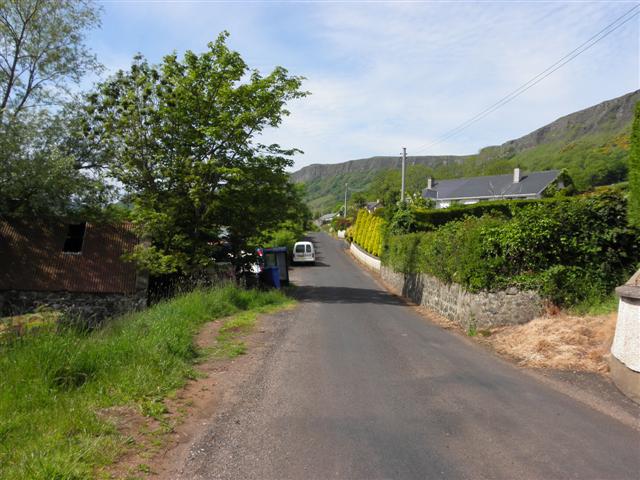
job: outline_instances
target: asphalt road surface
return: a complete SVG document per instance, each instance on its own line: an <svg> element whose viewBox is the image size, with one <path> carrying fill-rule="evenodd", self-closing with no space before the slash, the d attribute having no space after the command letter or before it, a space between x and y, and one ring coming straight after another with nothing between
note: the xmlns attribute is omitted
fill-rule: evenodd
<svg viewBox="0 0 640 480"><path fill-rule="evenodd" d="M380 286L345 255L342 244L321 233L313 235L318 253L318 266L296 268L297 292L301 305L289 314L286 330L256 378L247 383L233 411L209 425L207 433L197 442L184 466L181 478L198 479L228 478L235 479L459 479L640 479L640 435L636 430L561 393L462 338L426 321Z"/></svg>

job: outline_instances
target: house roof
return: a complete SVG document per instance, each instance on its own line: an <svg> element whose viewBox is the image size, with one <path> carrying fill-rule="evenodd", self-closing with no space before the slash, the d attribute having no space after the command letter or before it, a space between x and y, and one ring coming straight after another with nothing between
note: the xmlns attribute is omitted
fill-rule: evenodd
<svg viewBox="0 0 640 480"><path fill-rule="evenodd" d="M335 213L331 213L323 215L318 219L321 221L329 221L336 217L339 214Z"/></svg>
<svg viewBox="0 0 640 480"><path fill-rule="evenodd" d="M454 200L470 198L494 198L538 195L547 188L552 182L558 178L560 171L556 170L538 172L523 173L519 183L513 183L513 173L509 174L433 181L431 189L423 189L423 197L441 200Z"/></svg>
<svg viewBox="0 0 640 480"><path fill-rule="evenodd" d="M124 253L131 252L138 241L130 224L108 225L98 225L87 222L81 253L64 253L63 249L69 225L61 222L0 221L0 290L57 291L92 293L133 293L136 289L136 269L135 264L124 262L121 258Z"/></svg>

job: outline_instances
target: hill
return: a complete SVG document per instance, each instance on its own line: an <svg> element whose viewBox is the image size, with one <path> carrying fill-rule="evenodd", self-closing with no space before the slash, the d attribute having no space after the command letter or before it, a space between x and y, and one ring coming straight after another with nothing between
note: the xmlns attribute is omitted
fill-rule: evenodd
<svg viewBox="0 0 640 480"><path fill-rule="evenodd" d="M566 168L579 189L626 180L629 139L634 107L640 99L640 89L628 94L564 116L518 139L507 141L501 145L485 147L476 155L454 156L408 156L408 166L423 165L420 171L441 178L507 173L517 164L526 171ZM375 156L370 158L353 160L336 164L315 164L307 166L291 174L293 181L305 183L307 190L307 201L312 209L323 211L331 208L343 198L345 182L355 190L367 192L375 181L391 170L397 171L400 167L400 159L396 157Z"/></svg>

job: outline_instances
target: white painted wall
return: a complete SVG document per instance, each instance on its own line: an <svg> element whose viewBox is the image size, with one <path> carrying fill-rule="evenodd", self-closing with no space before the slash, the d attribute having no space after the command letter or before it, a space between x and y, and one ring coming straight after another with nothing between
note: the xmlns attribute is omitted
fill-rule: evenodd
<svg viewBox="0 0 640 480"><path fill-rule="evenodd" d="M618 315L614 339L612 345L611 352L619 361L623 363L630 369L636 372L640 372L640 300L621 296L619 304Z"/></svg>
<svg viewBox="0 0 640 480"><path fill-rule="evenodd" d="M369 254L354 243L351 243L350 250L353 255L357 260L370 268L375 270L379 272L381 268L381 263L380 259L376 257Z"/></svg>

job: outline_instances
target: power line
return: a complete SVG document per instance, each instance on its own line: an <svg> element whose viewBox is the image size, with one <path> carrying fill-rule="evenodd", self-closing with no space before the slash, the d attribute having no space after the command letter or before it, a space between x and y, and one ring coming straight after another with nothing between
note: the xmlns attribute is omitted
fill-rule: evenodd
<svg viewBox="0 0 640 480"><path fill-rule="evenodd" d="M420 153L458 134L516 98L546 78L578 56L592 47L639 14L640 3L636 5L577 47L515 90L469 119L456 127L447 132L434 141L423 145L417 148L415 153Z"/></svg>

